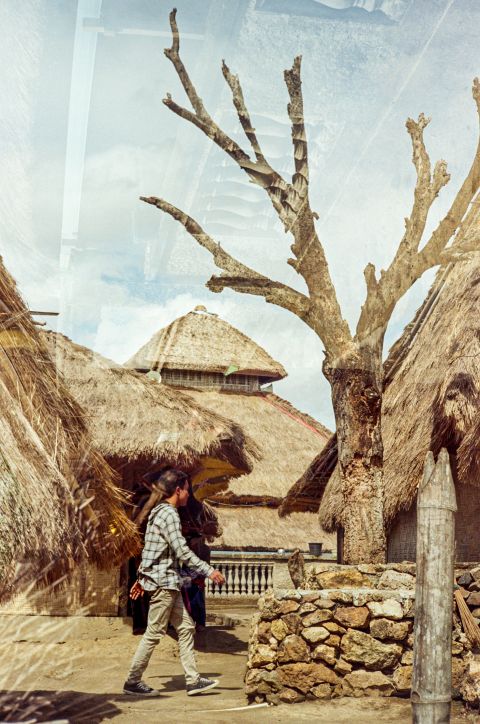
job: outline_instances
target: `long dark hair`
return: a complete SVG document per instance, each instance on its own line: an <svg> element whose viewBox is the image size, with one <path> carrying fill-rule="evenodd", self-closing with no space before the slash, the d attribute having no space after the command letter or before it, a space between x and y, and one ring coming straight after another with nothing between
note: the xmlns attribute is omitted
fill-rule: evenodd
<svg viewBox="0 0 480 724"><path fill-rule="evenodd" d="M187 481L191 487L189 476L185 473L175 468L170 468L159 474L152 482L152 488L161 494L162 499L169 498L174 494L177 487L183 488Z"/></svg>

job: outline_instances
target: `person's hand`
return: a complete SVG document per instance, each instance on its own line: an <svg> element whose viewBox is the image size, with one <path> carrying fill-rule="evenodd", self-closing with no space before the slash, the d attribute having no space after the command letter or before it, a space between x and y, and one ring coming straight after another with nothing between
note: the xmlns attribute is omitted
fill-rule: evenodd
<svg viewBox="0 0 480 724"><path fill-rule="evenodd" d="M225 578L221 572L217 570L215 570L210 574L209 579L213 582L218 585L221 585L225 583Z"/></svg>
<svg viewBox="0 0 480 724"><path fill-rule="evenodd" d="M133 601L144 595L144 589L142 585L141 585L139 581L136 581L133 585L130 590L130 597Z"/></svg>

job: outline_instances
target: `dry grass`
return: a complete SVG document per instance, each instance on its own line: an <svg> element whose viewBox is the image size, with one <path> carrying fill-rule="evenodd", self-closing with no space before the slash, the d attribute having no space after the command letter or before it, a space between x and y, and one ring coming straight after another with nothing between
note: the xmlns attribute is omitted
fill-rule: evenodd
<svg viewBox="0 0 480 724"><path fill-rule="evenodd" d="M279 519L276 508L269 508L241 506L228 507L220 506L215 509L218 515L220 523L223 529L223 535L215 541L215 547L243 548L247 546L265 549L277 550L281 548L308 550L308 542L322 542L325 549L334 549L336 542L335 536L322 532L319 527L317 515L310 513L294 513L287 519Z"/></svg>
<svg viewBox="0 0 480 724"><path fill-rule="evenodd" d="M240 373L260 376L265 382L281 379L287 375L282 365L270 357L267 352L245 335L215 315L196 310L177 319L168 326L158 331L124 366L140 370L152 370L173 369L225 373L231 365L235 365Z"/></svg>
<svg viewBox="0 0 480 724"><path fill-rule="evenodd" d="M71 394L83 408L89 431L96 447L106 458L127 463L147 460L190 467L203 455L218 456L227 460L241 471L249 470L257 453L255 443L245 436L240 426L221 416L215 411L203 408L181 391L172 389L142 374L129 370L59 334L47 332L42 334L55 361L57 369L61 372Z"/></svg>
<svg viewBox="0 0 480 724"><path fill-rule="evenodd" d="M322 449L330 434L326 428L309 416L298 411L286 401L276 395L266 393L250 394L203 390L184 389L183 391L198 405L219 413L239 425L249 437L253 438L259 450L259 459L250 473L232 481L228 489L237 496L248 495L271 496L283 498L291 485L291 481L298 477L318 451Z"/></svg>
<svg viewBox="0 0 480 724"><path fill-rule="evenodd" d="M67 390L30 315L17 290L14 282L0 259L0 395L2 399L0 454L0 487L2 539L0 550L0 599L6 599L15 587L68 574L75 565L86 558L101 567L113 565L138 550L139 542L136 529L124 513L122 492L117 487L115 473L93 446L81 408Z"/></svg>
<svg viewBox="0 0 480 724"><path fill-rule="evenodd" d="M461 620L464 632L472 645L478 648L480 645L480 629L464 598L460 590L455 590L454 595L455 600Z"/></svg>

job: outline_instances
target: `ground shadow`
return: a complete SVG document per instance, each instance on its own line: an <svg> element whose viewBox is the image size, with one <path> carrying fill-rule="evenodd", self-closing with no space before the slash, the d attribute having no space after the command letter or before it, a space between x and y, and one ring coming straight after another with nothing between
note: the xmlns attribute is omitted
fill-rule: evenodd
<svg viewBox="0 0 480 724"><path fill-rule="evenodd" d="M104 721L115 717L122 712L115 704L115 700L125 700L125 696L119 693L109 694L96 694L73 691L65 691L61 692L42 690L36 691L0 691L0 722L25 722L35 720L39 721L66 720L71 724L99 724ZM168 695L159 699L168 698Z"/></svg>
<svg viewBox="0 0 480 724"><path fill-rule="evenodd" d="M157 675L148 677L149 684L160 690L162 694L165 693L185 690L185 679L183 675ZM202 697L211 696L218 696L224 691L237 691L241 690L241 687L231 687L223 686L221 680L222 672L214 671L201 671L201 676L220 680L218 687L202 694Z"/></svg>
<svg viewBox="0 0 480 724"><path fill-rule="evenodd" d="M195 638L195 649L200 652L233 654L234 653L247 653L248 643L238 637L233 633L234 629L222 626L210 626L201 631L197 631Z"/></svg>
<svg viewBox="0 0 480 724"><path fill-rule="evenodd" d="M210 625L201 630L197 630L195 634L195 650L200 652L211 653L222 653L226 654L247 653L248 644L233 633L234 628L230 626L220 626ZM178 637L174 628L169 626L166 635L174 640L178 642Z"/></svg>

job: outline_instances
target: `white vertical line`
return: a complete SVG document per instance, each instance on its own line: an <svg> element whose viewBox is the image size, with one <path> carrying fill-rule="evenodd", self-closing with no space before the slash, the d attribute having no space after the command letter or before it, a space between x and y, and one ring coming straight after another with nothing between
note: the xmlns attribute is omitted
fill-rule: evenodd
<svg viewBox="0 0 480 724"><path fill-rule="evenodd" d="M85 17L92 17L99 18L101 9L102 0L79 0L78 4L74 43L68 119L62 223L62 239L77 239L80 212L86 142L97 40L97 33L85 32L83 22Z"/></svg>

